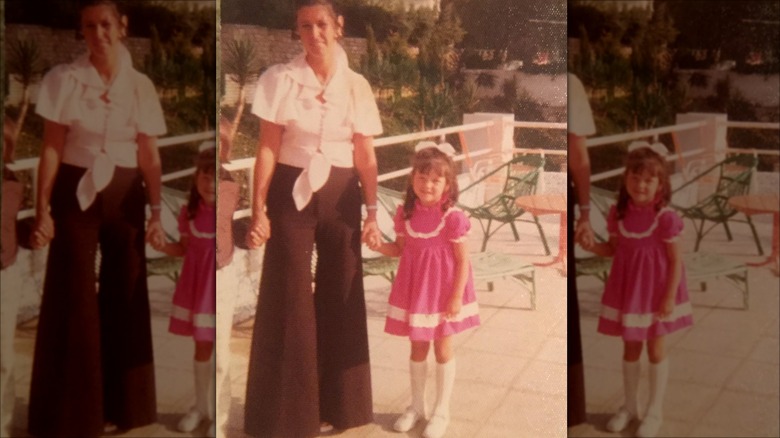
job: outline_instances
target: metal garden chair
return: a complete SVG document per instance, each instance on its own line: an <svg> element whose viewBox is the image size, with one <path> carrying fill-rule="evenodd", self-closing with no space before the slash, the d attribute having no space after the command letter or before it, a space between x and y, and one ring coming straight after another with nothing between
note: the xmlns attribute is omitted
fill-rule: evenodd
<svg viewBox="0 0 780 438"><path fill-rule="evenodd" d="M489 239L503 226L508 224L511 228L516 241L520 239L515 223L517 221L531 222L535 223L542 239L546 255L550 254L549 246L538 218L534 216L530 219L519 219L526 211L517 205L516 200L519 196L531 195L536 193L539 178L544 165L544 158L537 155L519 155L491 171L461 190L461 195L497 178L503 178L503 186L499 192L478 205L468 205L460 202L458 206L468 213L470 217L477 219L483 231L483 239L480 251L485 251Z"/></svg>
<svg viewBox="0 0 780 438"><path fill-rule="evenodd" d="M723 226L729 241L733 240L729 225L729 221L745 222L749 225L760 255L764 254L754 224L748 215L744 221L733 217L740 213L729 204L728 199L734 196L748 194L752 178L756 168L758 160L755 155L739 154L727 158L711 166L674 190L673 194L685 189L693 184L697 184L709 178L717 180L713 192L690 205L679 205L672 202L672 207L678 210L683 217L692 221L696 235L694 251L698 251L701 241L713 229L719 225Z"/></svg>

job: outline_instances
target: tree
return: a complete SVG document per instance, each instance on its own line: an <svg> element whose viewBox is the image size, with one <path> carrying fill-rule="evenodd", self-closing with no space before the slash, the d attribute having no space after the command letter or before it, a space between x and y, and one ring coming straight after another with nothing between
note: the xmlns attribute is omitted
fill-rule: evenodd
<svg viewBox="0 0 780 438"><path fill-rule="evenodd" d="M6 65L8 72L15 76L22 87L22 95L21 106L14 131L14 138L18 138L19 134L22 129L30 101L29 89L33 82L39 78L46 69L42 56L40 48L35 41L14 39L9 41L8 48L8 56Z"/></svg>
<svg viewBox="0 0 780 438"><path fill-rule="evenodd" d="M254 45L247 41L239 40L232 40L227 43L222 62L222 67L228 77L238 85L238 99L236 112L229 135L230 142L234 139L236 133L242 116L245 104L245 87L257 78L261 70L263 63L258 59Z"/></svg>

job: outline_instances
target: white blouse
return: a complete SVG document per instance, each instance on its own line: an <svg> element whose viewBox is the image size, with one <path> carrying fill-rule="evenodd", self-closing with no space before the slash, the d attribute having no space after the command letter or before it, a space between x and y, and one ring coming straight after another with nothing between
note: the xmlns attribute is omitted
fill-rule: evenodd
<svg viewBox="0 0 780 438"><path fill-rule="evenodd" d="M68 126L62 158L63 163L88 169L77 188L77 195L82 211L90 206L99 192L110 182L115 166L132 168L137 167L137 135L159 136L166 133L166 127L157 92L148 77L134 69L129 52L123 45L120 49L118 73L110 84L103 82L86 53L69 64L58 65L46 74L42 81L36 106L36 112L49 121Z"/></svg>
<svg viewBox="0 0 780 438"><path fill-rule="evenodd" d="M584 86L577 76L569 73L568 78L568 131L579 136L586 136L594 134L596 130L592 113Z"/></svg>
<svg viewBox="0 0 780 438"><path fill-rule="evenodd" d="M374 136L383 133L378 109L368 81L362 76L349 68L346 54L341 46L337 46L335 60L336 64L333 76L325 86L321 84L306 61L304 52L288 63L276 65L270 68L259 78L252 107L252 113L267 121L284 126L278 160L280 163L305 169L293 187L293 196L297 207L300 211L308 204L313 193L324 185L332 166L347 168L353 167L353 135L357 133L366 136ZM324 103L317 99L319 95L323 95Z"/></svg>

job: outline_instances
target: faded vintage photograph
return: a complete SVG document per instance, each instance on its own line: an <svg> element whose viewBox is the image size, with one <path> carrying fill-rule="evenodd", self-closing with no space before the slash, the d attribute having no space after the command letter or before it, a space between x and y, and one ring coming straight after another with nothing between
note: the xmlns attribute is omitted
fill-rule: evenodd
<svg viewBox="0 0 780 438"><path fill-rule="evenodd" d="M216 97L216 5L215 1L66 0L41 2L3 1L3 72L2 277L0 349L0 433L3 437L214 436L215 239Z"/></svg>
<svg viewBox="0 0 780 438"><path fill-rule="evenodd" d="M566 4L561 1L454 0L380 1L270 1L222 0L220 8L220 155L217 254L218 262L217 436L472 437L565 436L566 282Z"/></svg>
<svg viewBox="0 0 780 438"><path fill-rule="evenodd" d="M576 191L576 248L569 276L569 338L568 437L771 437L780 435L779 361L780 356L778 235L780 226L780 150L780 4L772 1L573 1L568 2L569 136L569 167Z"/></svg>

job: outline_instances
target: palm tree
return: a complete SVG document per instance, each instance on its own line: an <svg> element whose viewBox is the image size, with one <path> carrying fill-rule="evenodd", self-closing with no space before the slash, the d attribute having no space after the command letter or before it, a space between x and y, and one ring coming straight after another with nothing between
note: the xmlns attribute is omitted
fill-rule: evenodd
<svg viewBox="0 0 780 438"><path fill-rule="evenodd" d="M236 133L241 119L245 104L245 89L247 85L258 77L262 67L263 62L257 57L255 47L247 41L239 40L232 40L227 42L222 63L222 67L229 78L237 84L239 89L238 94L237 110L229 134L229 139L232 143Z"/></svg>
<svg viewBox="0 0 780 438"><path fill-rule="evenodd" d="M14 39L9 41L6 65L9 73L14 76L20 83L22 87L22 97L20 110L13 133L14 139L18 138L22 128L30 102L29 89L32 84L46 69L40 48L35 41Z"/></svg>

